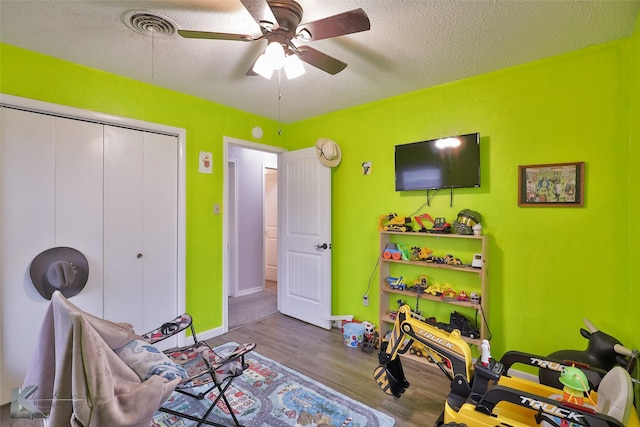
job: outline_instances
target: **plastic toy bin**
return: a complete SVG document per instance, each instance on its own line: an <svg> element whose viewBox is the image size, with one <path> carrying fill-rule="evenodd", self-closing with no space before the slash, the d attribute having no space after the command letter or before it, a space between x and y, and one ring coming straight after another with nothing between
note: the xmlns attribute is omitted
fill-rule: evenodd
<svg viewBox="0 0 640 427"><path fill-rule="evenodd" d="M347 347L354 348L362 347L364 338L365 326L361 323L345 323L343 326L343 332L344 342Z"/></svg>

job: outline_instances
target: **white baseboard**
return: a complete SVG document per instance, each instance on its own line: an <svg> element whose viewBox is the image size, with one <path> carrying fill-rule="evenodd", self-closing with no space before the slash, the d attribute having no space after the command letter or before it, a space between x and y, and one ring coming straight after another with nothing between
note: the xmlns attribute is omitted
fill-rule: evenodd
<svg viewBox="0 0 640 427"><path fill-rule="evenodd" d="M197 336L200 341L205 341L209 339L217 337L225 333L222 327L218 327L207 331L200 332L196 331ZM186 345L191 345L195 342L192 336L187 336L186 339Z"/></svg>
<svg viewBox="0 0 640 427"><path fill-rule="evenodd" d="M236 297L240 297L249 295L263 291L266 288L263 286L259 287L257 287L240 291L237 292Z"/></svg>

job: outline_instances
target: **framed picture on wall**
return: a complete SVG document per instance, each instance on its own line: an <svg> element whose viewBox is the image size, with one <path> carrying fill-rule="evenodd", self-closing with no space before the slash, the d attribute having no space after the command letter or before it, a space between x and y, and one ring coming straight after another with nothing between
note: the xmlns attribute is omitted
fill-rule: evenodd
<svg viewBox="0 0 640 427"><path fill-rule="evenodd" d="M584 203L584 162L543 164L519 166L518 185L518 206L523 207L582 207Z"/></svg>

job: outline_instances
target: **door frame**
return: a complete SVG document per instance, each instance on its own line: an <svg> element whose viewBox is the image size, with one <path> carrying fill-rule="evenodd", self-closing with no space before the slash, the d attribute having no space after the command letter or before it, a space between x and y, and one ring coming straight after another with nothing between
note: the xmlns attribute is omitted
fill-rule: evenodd
<svg viewBox="0 0 640 427"><path fill-rule="evenodd" d="M124 117L116 116L88 110L0 93L0 105L38 113L51 114L66 118L83 120L105 125L114 125L143 131L147 131L165 134L177 137L178 159L178 165L177 188L178 192L177 209L177 309L178 314L186 311L186 129ZM178 341L180 345L184 345L184 334L181 334ZM2 292L0 292L0 307L2 303Z"/></svg>
<svg viewBox="0 0 640 427"><path fill-rule="evenodd" d="M223 287L222 318L223 322L222 327L222 333L228 332L228 303L229 291L231 284L229 281L229 268L235 268L229 265L229 256L228 252L229 244L228 225L230 224L229 213L224 207L229 206L229 192L227 188L228 179L229 145L259 151L278 154L288 151L283 148L225 136L223 139L223 145L224 157L223 162L224 166L223 177L223 210L223 258L222 262L223 268ZM239 259L236 255L235 260Z"/></svg>

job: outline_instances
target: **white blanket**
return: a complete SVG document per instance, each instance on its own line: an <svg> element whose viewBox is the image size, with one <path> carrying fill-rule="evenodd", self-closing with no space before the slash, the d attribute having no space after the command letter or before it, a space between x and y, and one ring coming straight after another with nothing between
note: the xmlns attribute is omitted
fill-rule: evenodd
<svg viewBox="0 0 640 427"><path fill-rule="evenodd" d="M43 322L35 353L22 386L37 385L37 392L29 399L48 416L49 425L56 426L112 427L125 426L148 427L155 412L168 397L180 380L165 382L164 378L154 375L144 382L112 351L123 346L136 337L131 325L124 323L116 323L101 319L84 312L69 302L60 292L55 291Z"/></svg>

